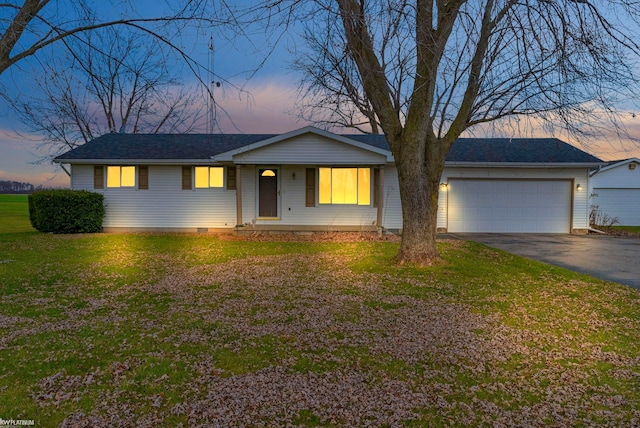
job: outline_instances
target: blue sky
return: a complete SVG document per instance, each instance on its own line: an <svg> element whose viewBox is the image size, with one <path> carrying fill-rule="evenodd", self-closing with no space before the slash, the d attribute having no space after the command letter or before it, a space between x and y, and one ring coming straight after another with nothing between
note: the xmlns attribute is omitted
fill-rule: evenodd
<svg viewBox="0 0 640 428"><path fill-rule="evenodd" d="M216 100L233 120L219 115L219 126L227 133L241 132L248 133L279 133L289 131L309 124L296 120L295 113L296 85L298 78L289 68L289 47L294 43L295 35L291 34L282 41L257 73L247 80L262 59L266 48L264 35L256 34L256 46L239 39L230 40L215 32L215 51L214 56L215 72L223 82L221 87L215 89ZM26 127L18 121L10 105L0 97L0 180L12 180L30 182L36 185L55 186L69 186L69 179L59 168L47 162L36 164L48 152L40 150L41 136L30 133ZM0 84L9 95L17 95L25 100L37 94L39 89L30 82L30 71L32 66L37 66L39 55L15 66L0 76ZM640 148L634 144L620 141L613 135L608 140L604 139L588 148L589 152L606 160L640 156ZM208 64L208 47L211 31L191 29L189 35L182 39L183 45L189 47L190 54L204 66ZM135 7L142 7L141 12L150 14L156 11L158 2L151 2L137 1ZM640 126L631 121L627 124L635 135L640 138ZM188 72L184 72L184 83L195 83L195 77ZM117 13L121 9L103 9L102 14ZM246 92L238 93L232 86L242 86ZM536 131L534 136L550 136L541 131ZM46 7L55 10L54 3ZM126 3L116 2L114 4L121 6ZM563 135L554 136L565 140ZM484 135L476 132L479 137Z"/></svg>
<svg viewBox="0 0 640 428"><path fill-rule="evenodd" d="M216 80L222 80L222 86L215 89L216 102L228 113L228 118L223 114L218 115L219 125L224 132L263 133L275 133L286 132L308 124L297 121L293 114L296 88L296 78L283 60L288 54L288 40L283 40L263 66L258 68L265 45L251 45L239 39L231 41L224 36L205 29L189 29L181 40L182 44L191 56L205 67L209 64L208 48L210 37L214 36L215 45L214 60L215 73L219 76ZM48 162L39 162L48 152L41 147L41 136L29 132L28 128L20 122L12 108L4 99L0 98L0 180L13 180L48 186L69 186L69 178L59 167ZM32 67L37 67L38 61L46 56L36 54L36 56L18 64L0 76L0 87L9 95L25 100L38 95L39 88L31 82ZM197 80L191 72L183 71L183 81L184 85L197 85ZM152 14L158 6L158 2L148 2L147 9L140 9L145 13ZM237 92L236 87L242 87L245 92ZM136 8L145 2L135 2ZM51 50L62 49L59 44ZM264 37L259 37L260 42L264 44ZM207 130L203 121L202 132ZM56 8L52 3L46 8ZM181 68L182 64L175 64L176 68ZM206 103L204 96L202 102Z"/></svg>

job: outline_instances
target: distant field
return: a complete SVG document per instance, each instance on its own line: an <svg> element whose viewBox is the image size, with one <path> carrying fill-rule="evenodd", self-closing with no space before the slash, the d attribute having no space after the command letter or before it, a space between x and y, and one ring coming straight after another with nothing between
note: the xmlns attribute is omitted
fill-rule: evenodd
<svg viewBox="0 0 640 428"><path fill-rule="evenodd" d="M0 194L0 233L7 233L33 231L35 230L30 226L27 201L28 195L14 195Z"/></svg>

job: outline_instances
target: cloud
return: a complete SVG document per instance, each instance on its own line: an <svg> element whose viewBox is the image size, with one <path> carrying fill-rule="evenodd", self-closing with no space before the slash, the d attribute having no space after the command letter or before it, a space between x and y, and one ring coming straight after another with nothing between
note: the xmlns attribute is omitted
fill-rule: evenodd
<svg viewBox="0 0 640 428"><path fill-rule="evenodd" d="M296 96L296 86L292 83L279 80L252 81L244 87L244 92L215 90L222 93L220 97L216 96L216 101L221 110L217 115L217 127L224 133L284 133L308 125L308 122L300 122L294 115Z"/></svg>
<svg viewBox="0 0 640 428"><path fill-rule="evenodd" d="M617 117L618 122L614 125L610 120L606 120L606 114L601 114L601 120L592 123L597 134L579 141L567 134L562 126L558 126L552 131L543 125L542 121L534 117L512 118L505 120L473 127L464 133L462 137L470 137L487 138L492 137L515 138L546 138L553 137L567 142L582 150L607 161L633 157L640 157L640 119L630 114Z"/></svg>
<svg viewBox="0 0 640 428"><path fill-rule="evenodd" d="M225 112L218 114L218 126L223 133L284 133L310 124L299 120L295 117L297 89L295 82L280 79L253 81L244 88L248 92L240 95L230 90L216 89L222 95L216 99ZM621 138L609 124L600 125L604 130L603 135L585 142L579 142L562 133L561 127L556 128L554 135L542 126L541 122L531 118L524 118L512 122L472 128L465 136L490 137L531 137L535 138L556 137L605 160L611 160L632 157L640 157L640 118L629 114L622 117L619 124L628 134L639 139Z"/></svg>

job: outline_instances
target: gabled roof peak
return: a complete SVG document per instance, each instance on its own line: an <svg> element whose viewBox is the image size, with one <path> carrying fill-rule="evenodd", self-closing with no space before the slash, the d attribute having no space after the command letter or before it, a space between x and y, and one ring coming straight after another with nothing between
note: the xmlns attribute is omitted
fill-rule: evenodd
<svg viewBox="0 0 640 428"><path fill-rule="evenodd" d="M607 163L603 166L591 172L591 176L592 176L598 173L607 171L616 168L633 163L640 164L640 158L632 157L633 158L623 159L624 160L611 161Z"/></svg>

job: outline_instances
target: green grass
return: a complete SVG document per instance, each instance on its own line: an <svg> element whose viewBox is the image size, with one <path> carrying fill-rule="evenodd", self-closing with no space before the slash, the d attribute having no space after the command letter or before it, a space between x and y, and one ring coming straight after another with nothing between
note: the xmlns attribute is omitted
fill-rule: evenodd
<svg viewBox="0 0 640 428"><path fill-rule="evenodd" d="M122 234L56 235L35 233L29 226L25 197L0 197L0 419L34 419L37 426L56 426L66 420L94 426L228 424L326 426L363 425L451 426L524 425L588 426L593 425L633 426L640 416L640 292L627 287L602 281L471 243L450 240L438 243L443 260L434 267L398 266L392 262L399 244L387 242L252 242L202 234Z"/></svg>
<svg viewBox="0 0 640 428"><path fill-rule="evenodd" d="M27 202L28 195L4 195L0 194L0 234L14 233L34 231L29 222Z"/></svg>
<svg viewBox="0 0 640 428"><path fill-rule="evenodd" d="M622 231L632 233L640 233L640 226L611 226L611 229L617 231Z"/></svg>

